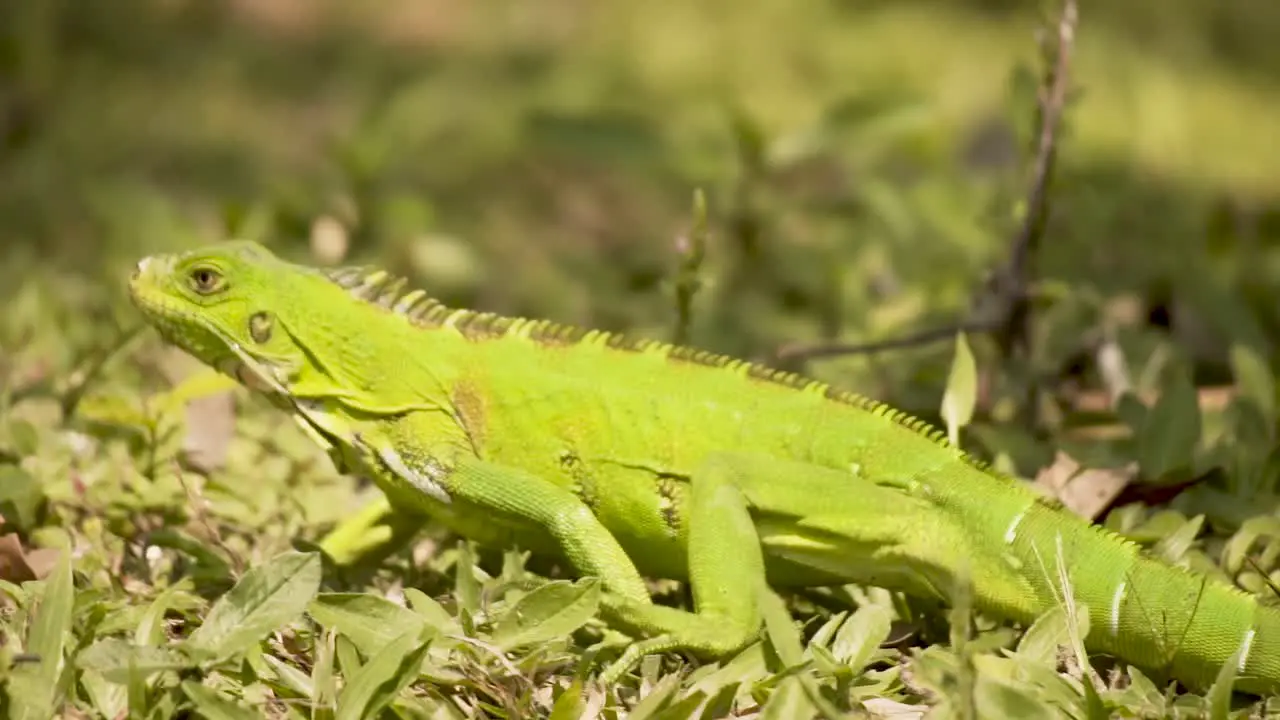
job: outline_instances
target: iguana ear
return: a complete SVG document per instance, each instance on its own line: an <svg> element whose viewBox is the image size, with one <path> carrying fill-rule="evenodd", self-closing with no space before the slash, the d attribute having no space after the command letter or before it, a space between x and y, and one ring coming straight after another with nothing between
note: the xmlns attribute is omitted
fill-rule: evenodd
<svg viewBox="0 0 1280 720"><path fill-rule="evenodd" d="M274 327L275 321L274 315L267 311L260 311L250 316L249 321L249 334L252 340L259 344L266 344L271 338Z"/></svg>

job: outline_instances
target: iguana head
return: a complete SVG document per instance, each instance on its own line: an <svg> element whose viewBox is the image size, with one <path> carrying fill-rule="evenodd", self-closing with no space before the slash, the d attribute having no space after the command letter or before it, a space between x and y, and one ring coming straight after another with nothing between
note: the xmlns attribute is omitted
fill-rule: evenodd
<svg viewBox="0 0 1280 720"><path fill-rule="evenodd" d="M129 282L129 292L134 303L165 339L203 362L237 378L245 384L258 390L283 392L291 377L305 367L308 357L295 338L279 327L281 311L299 305L315 288L317 277L305 268L282 262L259 244L238 240L183 253L154 255L140 260Z"/></svg>
<svg viewBox="0 0 1280 720"><path fill-rule="evenodd" d="M139 262L129 284L132 301L166 340L246 385L281 400L336 400L351 409L367 413L438 402L423 395L447 385L441 374L448 363L433 363L448 349L471 344L459 331L448 329L428 335L423 326L443 327L444 307L421 292L401 292L402 281L384 272L359 268L322 270L286 262L254 242L226 242L183 253L154 255Z"/></svg>

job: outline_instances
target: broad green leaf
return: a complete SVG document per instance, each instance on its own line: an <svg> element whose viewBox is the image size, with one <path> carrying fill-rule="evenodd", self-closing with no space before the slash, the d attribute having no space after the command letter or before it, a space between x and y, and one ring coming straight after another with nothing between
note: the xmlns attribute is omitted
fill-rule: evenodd
<svg viewBox="0 0 1280 720"><path fill-rule="evenodd" d="M581 679L575 679L570 685L556 700L550 713L549 720L577 720L582 717L587 705L583 698L583 683Z"/></svg>
<svg viewBox="0 0 1280 720"><path fill-rule="evenodd" d="M770 677L772 673L769 666L777 660L777 654L766 641L755 641L730 659L717 664L708 664L690 674L689 681L683 689L684 693L701 690L709 696L717 692L726 685L746 682L757 683ZM648 682L655 682L658 675L658 663L654 663L654 674L648 678Z"/></svg>
<svg viewBox="0 0 1280 720"><path fill-rule="evenodd" d="M124 716L127 710L127 689L122 683L109 681L104 675L95 671L82 669L79 678L79 682L85 693L86 697L93 709L97 711L99 717L114 718Z"/></svg>
<svg viewBox="0 0 1280 720"><path fill-rule="evenodd" d="M798 669L806 662L801 634L783 599L770 589L760 593L761 612L769 643L782 665L778 670L789 670ZM821 715L834 717L839 713L821 696L812 677L802 674L790 674L782 678L778 689L779 701L779 711L785 709L790 716L810 717L816 711Z"/></svg>
<svg viewBox="0 0 1280 720"><path fill-rule="evenodd" d="M1086 714L1080 711L1087 703L1081 691L1082 687L1092 688L1091 684L1082 684L1066 675L1059 672L1055 663L1039 664L1027 661L1024 656L1020 655L1014 658L998 658L999 662L1008 670L1007 675L1001 679L1034 689L1037 697L1042 702L1065 711L1067 717L1082 717ZM995 655L982 656L987 659L996 659ZM1105 713L1100 720L1107 720Z"/></svg>
<svg viewBox="0 0 1280 720"><path fill-rule="evenodd" d="M1201 419L1196 390L1185 372L1175 372L1165 385L1159 399L1146 415L1138 437L1138 453L1140 466L1147 477L1158 478L1175 471L1190 468L1201 435Z"/></svg>
<svg viewBox="0 0 1280 720"><path fill-rule="evenodd" d="M269 672L274 673L277 683L295 692L304 697L314 697L315 690L310 676L297 667L269 653L257 653L264 665L270 668Z"/></svg>
<svg viewBox="0 0 1280 720"><path fill-rule="evenodd" d="M1230 359L1236 386L1241 394L1255 404L1269 423L1274 422L1276 413L1276 390L1274 376L1262 357L1247 345L1235 344L1230 349Z"/></svg>
<svg viewBox="0 0 1280 720"><path fill-rule="evenodd" d="M1004 681L980 677L974 689L974 699L977 710L978 717L988 718L1016 718L1020 720L1031 720L1041 718L1052 720L1058 717L1052 708L1037 699L1031 688Z"/></svg>
<svg viewBox="0 0 1280 720"><path fill-rule="evenodd" d="M649 720L661 710L668 706L680 687L681 677L675 674L669 674L661 677L632 709L628 716L628 720Z"/></svg>
<svg viewBox="0 0 1280 720"><path fill-rule="evenodd" d="M260 713L253 711L241 703L237 703L216 690L192 681L188 680L181 683L182 690L194 707L198 716L204 720L253 720L263 717Z"/></svg>
<svg viewBox="0 0 1280 720"><path fill-rule="evenodd" d="M870 604L861 607L842 625L831 647L832 654L856 672L861 672L871 660L881 644L888 638L892 623L892 615L888 608L880 605Z"/></svg>
<svg viewBox="0 0 1280 720"><path fill-rule="evenodd" d="M128 682L131 672L136 672L144 678L155 672L184 669L196 666L196 662L180 650L178 646L162 647L138 646L119 638L103 638L76 655L76 664L80 668L97 672L109 680L120 683Z"/></svg>
<svg viewBox="0 0 1280 720"><path fill-rule="evenodd" d="M1275 539L1280 538L1280 519L1270 515L1260 515L1246 519L1238 531L1227 541L1222 550L1222 565L1227 572L1232 574L1240 572L1244 567L1244 562L1253 546L1258 539L1264 537Z"/></svg>
<svg viewBox="0 0 1280 720"><path fill-rule="evenodd" d="M1151 551L1171 564L1177 564L1181 562L1199 534L1203 526L1204 520L1204 515L1199 515L1184 522L1175 532L1165 535Z"/></svg>
<svg viewBox="0 0 1280 720"><path fill-rule="evenodd" d="M167 527L157 529L148 536L149 544L164 548L170 548L189 555L195 561L190 571L192 578L207 578L222 581L230 577L232 571L226 560L211 545L184 532Z"/></svg>
<svg viewBox="0 0 1280 720"><path fill-rule="evenodd" d="M43 720L53 714L60 689L59 682L63 667L66 635L71 628L75 594L72 571L71 553L63 550L53 570L45 580L39 603L35 610L25 645L26 652L39 657L37 662L24 663L13 669L8 685L13 720Z"/></svg>
<svg viewBox="0 0 1280 720"><path fill-rule="evenodd" d="M419 614L384 598L370 594L346 593L324 593L317 596L308 606L307 613L318 623L327 629L335 631L348 639L366 656L370 656L405 632L420 632L429 625Z"/></svg>
<svg viewBox="0 0 1280 720"><path fill-rule="evenodd" d="M786 667L794 667L804 662L802 637L784 601L770 589L761 593L761 611L769 643Z"/></svg>
<svg viewBox="0 0 1280 720"><path fill-rule="evenodd" d="M159 594L146 609L134 632L134 643L143 646L153 646L160 645L164 640L164 622L165 614L173 607L174 601L178 594L188 592L191 584L189 580L185 579L177 584L168 587Z"/></svg>
<svg viewBox="0 0 1280 720"><path fill-rule="evenodd" d="M236 585L213 605L203 623L190 637L188 642L192 648L209 653L216 658L224 658L248 648L261 640L264 636L299 617L317 594L321 577L321 562L318 554L289 551L281 554L261 566L249 570Z"/></svg>
<svg viewBox="0 0 1280 720"><path fill-rule="evenodd" d="M1159 687L1137 668L1129 667L1126 673L1129 678L1129 686L1124 692L1134 698L1135 702L1148 705L1154 708L1161 707L1163 700L1163 695Z"/></svg>
<svg viewBox="0 0 1280 720"><path fill-rule="evenodd" d="M761 720L789 720L796 718L822 717L814 713L815 707L806 695L805 689L799 677L793 676L783 677L766 702L759 716Z"/></svg>
<svg viewBox="0 0 1280 720"><path fill-rule="evenodd" d="M976 364L965 334L961 332L957 334L956 349L941 407L941 414L947 426L948 439L953 446L959 446L959 429L971 421L976 401L978 379Z"/></svg>
<svg viewBox="0 0 1280 720"><path fill-rule="evenodd" d="M416 679L430 645L424 637L425 633L420 630L404 633L382 648L350 678L338 699L336 720L364 720L374 718L405 688Z"/></svg>
<svg viewBox="0 0 1280 720"><path fill-rule="evenodd" d="M335 639L335 658L342 673L348 677L353 676L363 665L358 647L346 636L339 633Z"/></svg>
<svg viewBox="0 0 1280 720"><path fill-rule="evenodd" d="M149 673L145 673L135 668L131 668L126 671L127 677L126 684L129 710L132 717L147 717L149 712L152 711L150 686L146 681Z"/></svg>
<svg viewBox="0 0 1280 720"><path fill-rule="evenodd" d="M700 717L709 720L716 718L731 717L735 698L741 686L741 682L730 682L720 687L715 693L711 695L700 713Z"/></svg>
<svg viewBox="0 0 1280 720"><path fill-rule="evenodd" d="M481 593L480 584L475 575L475 569L474 554L471 543L464 541L459 541L457 557L455 568L455 585L454 592L460 610L464 610L473 615L479 611Z"/></svg>
<svg viewBox="0 0 1280 720"><path fill-rule="evenodd" d="M336 630L326 629L323 636L317 646L316 656L311 675L311 682L314 692L311 699L315 709L331 712L336 709L337 683L335 679L334 667L337 635Z"/></svg>
<svg viewBox="0 0 1280 720"><path fill-rule="evenodd" d="M1056 604L1035 620L1020 640L1017 647L1017 655L1025 661L1041 663L1052 666L1057 665L1059 648L1070 645L1070 635L1065 606Z"/></svg>
<svg viewBox="0 0 1280 720"><path fill-rule="evenodd" d="M576 582L558 581L546 584L525 595L499 619L490 639L494 645L504 650L565 638L592 619L598 611L601 594L599 583L595 578L585 578Z"/></svg>
<svg viewBox="0 0 1280 720"><path fill-rule="evenodd" d="M830 617L815 631L811 635L806 652L810 651L816 647L826 647L832 642L836 634L850 613L846 611L841 611L835 613Z"/></svg>
<svg viewBox="0 0 1280 720"><path fill-rule="evenodd" d="M40 433L32 423L22 420L10 420L7 424L8 435L14 451L21 457L29 457L37 454L40 446Z"/></svg>
<svg viewBox="0 0 1280 720"><path fill-rule="evenodd" d="M430 625L440 631L451 631L457 628L458 623L441 604L416 588L404 588L404 596L410 608L424 619Z"/></svg>
<svg viewBox="0 0 1280 720"><path fill-rule="evenodd" d="M1136 433L1140 433L1150 412L1146 405L1132 392L1126 391L1117 398L1114 404L1114 411L1121 422L1127 425Z"/></svg>
<svg viewBox="0 0 1280 720"><path fill-rule="evenodd" d="M14 465L0 465L0 517L6 531L29 532L36 527L45 498L44 493L39 481L22 468Z"/></svg>
<svg viewBox="0 0 1280 720"><path fill-rule="evenodd" d="M707 699L707 694L700 690L691 693L682 699L659 710L651 716L652 720L687 720L697 717L695 712Z"/></svg>

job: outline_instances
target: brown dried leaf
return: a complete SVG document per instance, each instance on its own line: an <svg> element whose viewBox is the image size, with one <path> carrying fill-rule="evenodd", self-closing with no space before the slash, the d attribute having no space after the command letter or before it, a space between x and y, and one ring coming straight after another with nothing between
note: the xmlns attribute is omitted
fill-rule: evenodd
<svg viewBox="0 0 1280 720"><path fill-rule="evenodd" d="M1118 497L1137 474L1136 464L1131 464L1122 469L1098 468L1084 469L1066 453L1058 452L1053 463L1038 473L1035 483L1048 494L1061 501L1067 509L1090 520L1096 519Z"/></svg>
<svg viewBox="0 0 1280 720"><path fill-rule="evenodd" d="M233 396L229 391L221 394L192 401L186 408L186 433L182 447L185 459L195 468L207 472L221 467L225 464L235 428L235 404Z"/></svg>
<svg viewBox="0 0 1280 720"><path fill-rule="evenodd" d="M231 390L215 394L199 397L188 402L185 411L185 433L182 449L185 461L197 470L205 472L222 467L226 462L235 427L235 399ZM160 368L172 385L176 386L196 372L203 372L203 367L189 355L173 349L163 360Z"/></svg>
<svg viewBox="0 0 1280 720"><path fill-rule="evenodd" d="M15 583L20 583L37 579L37 574L28 562L26 554L17 534L11 533L0 537L0 579Z"/></svg>
<svg viewBox="0 0 1280 720"><path fill-rule="evenodd" d="M26 553L26 561L29 567L34 573L37 579L42 579L49 575L57 564L63 551L55 548L36 548Z"/></svg>

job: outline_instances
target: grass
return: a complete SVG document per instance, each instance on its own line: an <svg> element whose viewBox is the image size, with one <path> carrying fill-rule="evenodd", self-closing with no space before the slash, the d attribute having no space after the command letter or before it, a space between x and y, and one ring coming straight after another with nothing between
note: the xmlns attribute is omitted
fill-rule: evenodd
<svg viewBox="0 0 1280 720"><path fill-rule="evenodd" d="M862 710L899 717L1244 717L1267 710L1230 691L1230 674L1200 694L1103 657L1081 661L1079 610L1064 606L1022 629L856 585L785 597L768 607L761 642L717 664L671 655L650 657L616 689L595 686L591 677L625 640L598 619L599 588L516 551L484 551L434 527L375 566L343 571L322 560L313 543L377 492L346 475L280 413L243 390L229 390L145 329L122 293L130 267L141 255L246 234L307 262L379 262L450 302L690 342L743 357L772 360L784 345L875 340L952 322L968 313L983 274L1003 259L1023 185L1030 102L1018 69L1034 69L1036 13L1016 3L571 3L387 3L377 14L340 4L285 2L198 4L122 0L111 8L25 2L0 29L0 62L14 80L0 90L0 519L0 671L7 717L766 717L849 717ZM1275 356L1280 166L1270 148L1280 104L1275 12L1261 6L1180 3L1161 13L1121 1L1083 9L1074 74L1080 94L1070 110L1036 288L1040 298L1028 357L1007 359L986 336L970 336L974 368L952 372L952 344L795 363L795 369L862 391L945 427L944 397L974 411L960 438L973 452L1030 481L1081 463L1085 485L1052 491L1074 504L1096 487L1123 493L1095 519L1160 556L1271 599L1276 573ZM706 192L705 259L692 269L683 238L700 227L691 197ZM656 583L663 601L684 602L682 588Z"/></svg>

